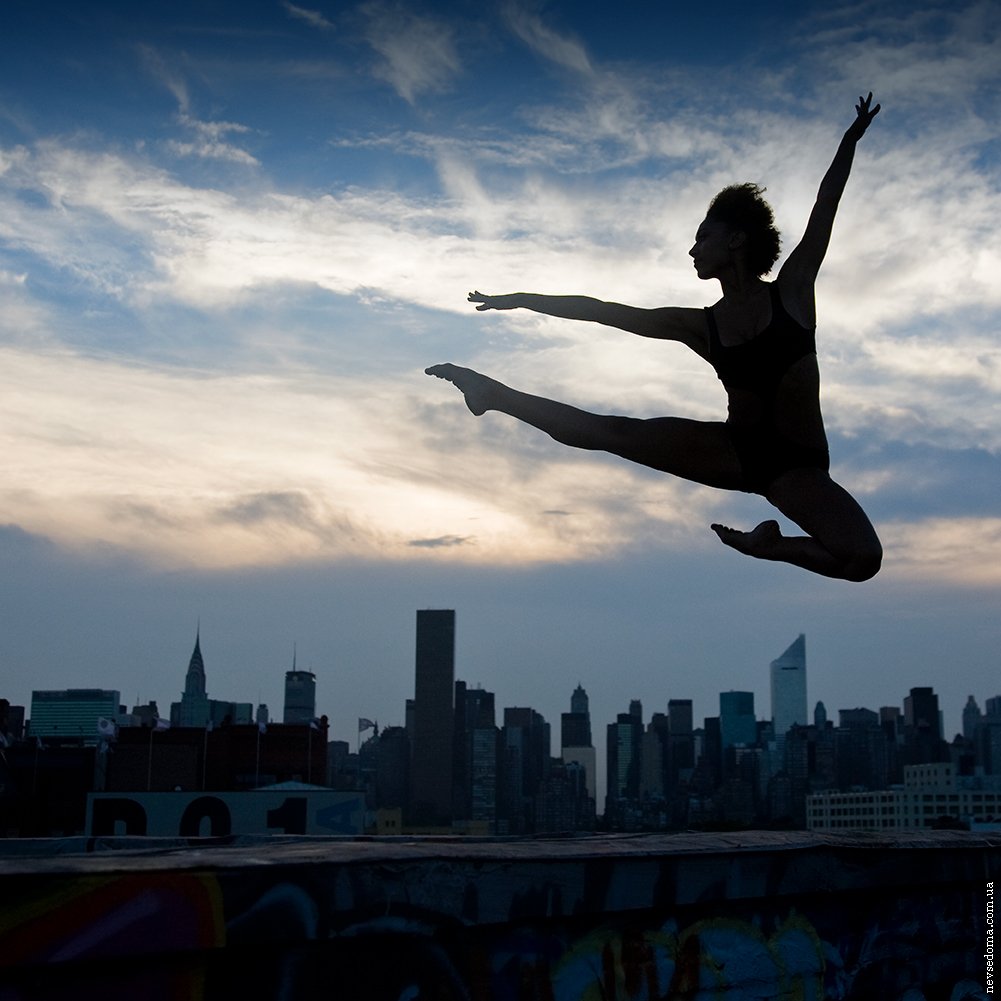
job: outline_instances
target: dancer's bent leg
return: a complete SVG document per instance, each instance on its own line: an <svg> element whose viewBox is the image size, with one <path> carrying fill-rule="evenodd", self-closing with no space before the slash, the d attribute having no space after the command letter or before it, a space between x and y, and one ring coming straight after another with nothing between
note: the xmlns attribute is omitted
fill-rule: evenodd
<svg viewBox="0 0 1001 1001"><path fill-rule="evenodd" d="M800 469L784 474L769 487L766 499L809 534L805 537L782 536L777 522L771 520L763 522L750 532L743 532L721 525L712 526L724 543L739 551L757 558L786 562L825 576L857 582L868 580L879 571L882 559L882 547L870 520L856 500L824 471L815 469Z"/></svg>

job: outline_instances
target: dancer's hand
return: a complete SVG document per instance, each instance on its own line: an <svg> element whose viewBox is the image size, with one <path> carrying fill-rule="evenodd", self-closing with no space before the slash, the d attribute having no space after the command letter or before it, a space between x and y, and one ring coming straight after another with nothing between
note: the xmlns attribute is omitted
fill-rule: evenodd
<svg viewBox="0 0 1001 1001"><path fill-rule="evenodd" d="M860 96L856 109L857 117L847 131L848 135L857 142L863 136L870 124L881 108L880 103L870 109L872 98L871 91L865 99Z"/></svg>
<svg viewBox="0 0 1001 1001"><path fill-rule="evenodd" d="M494 296L483 294L478 291L474 291L469 293L467 298L469 302L480 303L475 307L479 311L483 311L492 309L503 310L516 308L514 303L510 301L512 296Z"/></svg>

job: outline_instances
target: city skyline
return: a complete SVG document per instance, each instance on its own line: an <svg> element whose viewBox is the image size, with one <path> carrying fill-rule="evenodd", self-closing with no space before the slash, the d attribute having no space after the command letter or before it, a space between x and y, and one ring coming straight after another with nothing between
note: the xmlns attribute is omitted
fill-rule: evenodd
<svg viewBox="0 0 1001 1001"><path fill-rule="evenodd" d="M675 709L682 709L693 730L702 731L706 720L714 717L719 721L722 746L735 743L751 746L759 739L755 724L774 720L776 709L773 703L755 702L753 691L722 690L717 696L717 712L700 713L696 705L680 691L658 703L644 704L642 699L627 699L606 717L595 715L587 692L580 683L566 695L563 711L554 717L542 712L537 714L551 732L550 755L560 758L563 750L561 734L566 732L567 717L574 712L573 706L585 706L593 734L591 752L586 761L596 763L594 778L587 784L595 791L600 813L609 780L606 771L608 742L597 735L611 734L614 727L632 714L638 728L634 738L637 754L642 739L656 714L673 717ZM414 655L411 670L412 690L400 706L398 718L373 721L379 731L405 725L409 702L414 702L419 678L424 673L424 690L434 692L440 684L432 675L443 670L450 680L450 692L459 682L474 695L477 688L486 688L493 706L494 694L487 685L478 684L470 688L454 663L454 639L457 625L455 609L426 609L417 611ZM911 686L896 701L877 706L824 706L824 718L839 720L837 727L858 715L878 717L885 708L895 712L902 722L915 723L922 707L932 698L937 707L942 695L930 686ZM209 706L242 706L248 722L256 716L261 706L234 700L209 698L211 669L206 669L201 648L201 627L199 623L186 672L182 702L194 670L204 706L201 710L208 719ZM941 738L947 742L967 731L967 715L974 707L969 700L983 713L1001 698L980 692L968 694L958 726L951 727L942 709L935 717L934 728L942 727ZM806 636L801 634L761 672L774 680L776 665L798 664L800 676L807 676ZM450 717L442 731L446 743L437 738L423 745L430 754L425 772L433 774L435 761L442 759L442 748L451 741L452 725ZM342 731L331 723L327 739L345 743L351 753L358 749L362 741L361 730L353 727ZM539 710L525 701L516 698L512 705L497 702L499 714ZM313 672L296 670L293 652L293 669L283 673L286 687L294 674L308 676L312 686ZM725 715L729 710L745 721L729 732ZM173 703L168 713L160 709L160 718L168 720L181 709L182 703ZM815 709L819 701L808 697L809 703L806 725L813 722ZM360 724L373 722L359 710L353 717ZM264 702L273 720L279 719L275 707ZM30 718L30 702L25 704L26 718ZM572 753L563 760L582 760ZM432 695L432 702L441 701L439 692ZM572 752L579 749L572 742L566 749ZM326 715L320 705L316 710L316 715ZM440 705L432 713L440 717ZM122 700L127 712L130 705Z"/></svg>
<svg viewBox="0 0 1001 1001"><path fill-rule="evenodd" d="M519 835L596 829L596 804L603 800L602 825L609 830L681 829L716 825L842 828L994 824L1001 770L1001 696L988 697L982 712L971 694L963 710L963 733L946 742L938 696L931 687L912 687L900 706L840 709L836 727L819 701L811 724L806 723L806 639L803 633L771 665L772 715L757 719L752 691L720 692L719 715L694 728L692 700L669 699L666 712L651 711L648 723L639 698L606 726L605 773L600 777L592 744L588 694L578 683L560 720L560 755L553 755L552 725L531 706L505 707L499 727L494 694L455 678L455 610L417 610L414 658L414 698L406 701L406 727L386 727L358 718L358 755L351 755L349 742L330 739L327 717L315 720L315 677L311 672L287 671L284 723L272 729L265 706L242 704L209 699L198 629L180 703L171 704L170 724L161 719L154 703L135 707L130 715L116 690L33 691L27 728L23 708L1 701L0 747L11 747L12 758L3 757L13 816L33 830L79 830L84 789L134 791L145 768L146 791L257 788L262 780L271 782L304 780L337 790L360 792L380 832L408 828ZM42 807L25 794L28 773L37 782L40 751L55 748L67 785L56 785L46 766ZM219 834L229 829L229 809L208 811L208 799L184 809L181 824L197 831L206 816ZM107 809L99 826L127 823L127 833L145 834L145 807ZM154 733L162 729L172 749L154 770ZM284 826L305 827L304 813L284 818ZM267 733L267 757L261 770L261 742ZM371 728L374 735L361 746L360 735ZM885 801L878 791L898 791Z"/></svg>
<svg viewBox="0 0 1001 1001"><path fill-rule="evenodd" d="M911 686L934 686L953 733L968 694L992 698L1001 647L1001 283L998 16L988 0L802 4L630 5L436 0L411 10L386 1L305 4L9 0L0 44L0 687L13 703L28 704L31 690L101 685L165 707L178 698L199 618L213 697L267 703L278 716L291 655L316 676L318 708L345 735L358 716L398 724L412 688L413 609L456 608L456 676L495 691L498 705L533 705L555 728L578 682L603 726L636 698L648 707L691 697L699 720L714 713L719 691L748 691L768 705L768 665L801 632L810 640L810 708L897 705ZM710 199L725 183L764 184L788 253L802 233L821 177L860 97L871 89L883 108L859 148L817 289L819 359L834 473L869 511L887 550L881 574L855 586L744 558L720 544L709 523L751 527L771 511L758 497L711 491L595 454L574 453L496 413L474 421L456 394L422 370L443 360L473 366L520 388L603 412L722 419L726 401L711 370L683 347L518 311L476 313L468 291L580 293L642 306L707 306L720 290L698 279L687 252Z"/></svg>

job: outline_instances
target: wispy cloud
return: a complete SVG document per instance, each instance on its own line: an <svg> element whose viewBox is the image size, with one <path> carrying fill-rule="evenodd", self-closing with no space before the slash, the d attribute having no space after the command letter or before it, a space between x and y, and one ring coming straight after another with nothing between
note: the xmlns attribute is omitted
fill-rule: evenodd
<svg viewBox="0 0 1001 1001"><path fill-rule="evenodd" d="M450 548L458 546L470 545L473 541L472 537L466 536L445 535L434 538L411 540L406 544L414 548L435 549Z"/></svg>
<svg viewBox="0 0 1001 1001"><path fill-rule="evenodd" d="M592 69L591 62L584 46L581 42L565 34L561 34L547 25L540 16L527 10L519 4L509 3L503 8L508 23L515 34L536 53L561 67L585 74L590 73Z"/></svg>
<svg viewBox="0 0 1001 1001"><path fill-rule="evenodd" d="M147 71L164 87L172 94L176 101L181 115L185 115L189 113L191 101L188 86L182 74L175 70L161 54L153 46L142 44L137 47L138 54Z"/></svg>
<svg viewBox="0 0 1001 1001"><path fill-rule="evenodd" d="M404 100L412 104L423 94L444 91L463 70L451 28L448 23L438 18L416 14L403 5L386 3L368 3L360 9L367 19L366 39L380 57L375 69L376 75L390 84Z"/></svg>
<svg viewBox="0 0 1001 1001"><path fill-rule="evenodd" d="M238 123L215 121L204 122L182 114L179 119L181 125L194 134L195 138L189 141L179 140L169 140L166 147L175 155L185 157L191 156L232 162L252 166L258 166L259 162L254 156L238 146L226 141L226 136L250 133L249 128Z"/></svg>
<svg viewBox="0 0 1001 1001"><path fill-rule="evenodd" d="M315 28L324 31L334 30L334 24L319 11L295 5L287 0L283 0L282 6L292 18L300 20Z"/></svg>
<svg viewBox="0 0 1001 1001"><path fill-rule="evenodd" d="M151 46L142 45L138 47L140 57L148 72L173 95L178 104L177 121L184 131L195 138L188 139L168 140L165 146L176 156L221 160L255 167L258 162L252 155L227 140L228 136L249 134L252 130L248 127L235 122L201 120L192 111L192 100L189 87L182 73L175 69L163 55Z"/></svg>

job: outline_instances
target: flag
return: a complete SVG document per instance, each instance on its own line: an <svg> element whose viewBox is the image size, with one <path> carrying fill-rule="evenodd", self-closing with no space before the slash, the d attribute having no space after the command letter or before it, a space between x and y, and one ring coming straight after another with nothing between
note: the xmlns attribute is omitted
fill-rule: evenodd
<svg viewBox="0 0 1001 1001"><path fill-rule="evenodd" d="M155 730L160 731L169 729L171 724L169 720L157 717L155 720Z"/></svg>
<svg viewBox="0 0 1001 1001"><path fill-rule="evenodd" d="M267 731L267 723L261 720L258 725L259 734L264 735Z"/></svg>
<svg viewBox="0 0 1001 1001"><path fill-rule="evenodd" d="M315 718L310 720L309 725L312 730L320 731L320 724L318 719Z"/></svg>
<svg viewBox="0 0 1001 1001"><path fill-rule="evenodd" d="M97 732L100 737L108 739L114 739L116 732L116 727L114 722L104 717L99 717L97 721Z"/></svg>
<svg viewBox="0 0 1001 1001"><path fill-rule="evenodd" d="M369 729L373 729L377 726L374 722L366 718L358 718L358 727L359 733L364 732Z"/></svg>

